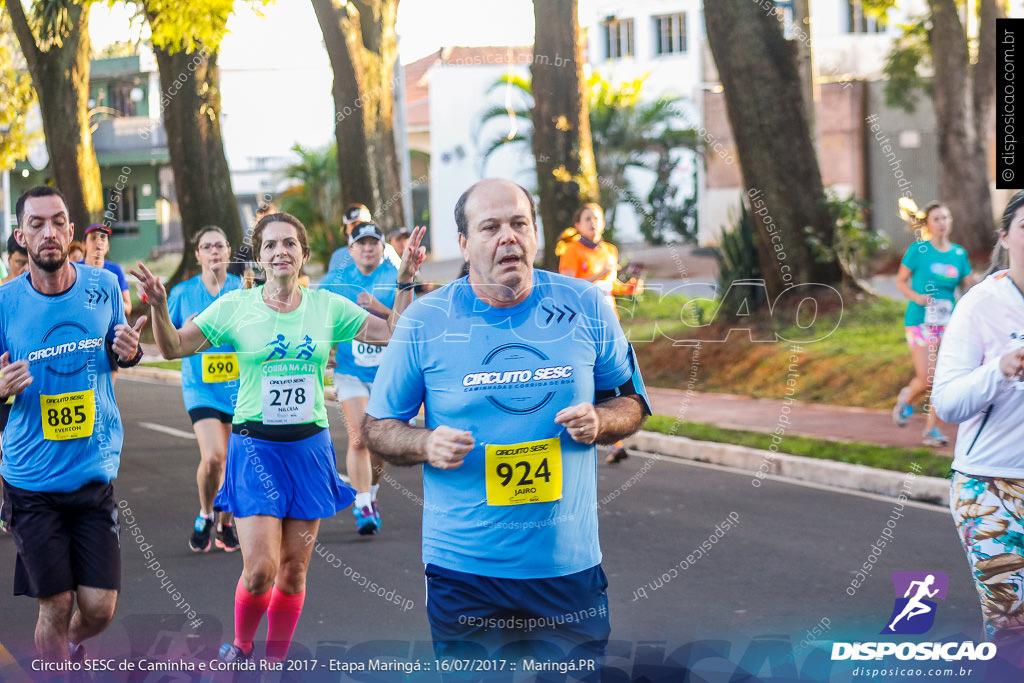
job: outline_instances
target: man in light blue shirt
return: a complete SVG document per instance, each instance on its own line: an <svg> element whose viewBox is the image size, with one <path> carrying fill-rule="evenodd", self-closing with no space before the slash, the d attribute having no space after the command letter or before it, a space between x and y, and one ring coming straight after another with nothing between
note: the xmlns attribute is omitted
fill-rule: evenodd
<svg viewBox="0 0 1024 683"><path fill-rule="evenodd" d="M364 204L351 204L346 207L344 214L342 230L346 236L346 241L350 244L352 240L352 232L357 225L364 223L372 223L372 218L369 210ZM353 260L349 248L345 246L337 249L333 252L328 265L328 273L351 265ZM397 271L401 262L401 257L392 245L384 243L384 259L392 265Z"/></svg>
<svg viewBox="0 0 1024 683"><path fill-rule="evenodd" d="M125 368L138 363L142 353L137 341L145 316L133 328L126 324L123 304L115 277L105 270L68 262L68 248L75 232L63 197L57 189L39 185L18 198L16 238L29 254L29 272L0 288L0 401L15 396L9 423L3 435L3 458L0 467L3 482L2 525L11 531L18 551L14 574L14 593L38 598L39 616L34 639L40 659L55 662L84 660L81 641L101 633L112 620L120 586L120 553L117 512L111 482L117 475L123 436L122 423L114 397L111 362Z"/></svg>
<svg viewBox="0 0 1024 683"><path fill-rule="evenodd" d="M610 630L597 524L595 442L609 443L635 432L650 411L635 360L611 308L591 283L532 269L537 250L536 212L531 194L509 180L488 179L471 186L458 201L455 213L460 248L469 265L469 274L408 307L382 356L367 411L365 430L370 448L395 465L424 465L423 561L426 566L428 616L438 657L466 654L464 642L484 647L492 657L498 648L522 646L536 658L593 657L602 655ZM408 425L423 404L426 428Z"/></svg>
<svg viewBox="0 0 1024 683"><path fill-rule="evenodd" d="M353 508L358 534L374 535L382 528L377 495L384 463L366 447L362 426L371 387L375 378L384 346L368 344L354 340L346 344L339 344L335 356L336 366L334 380L337 400L341 403L349 433L346 467L350 482L357 492L356 502ZM318 287L341 295L384 320L390 315L396 298L398 270L383 258L384 234L374 223L357 223L350 237L349 250L353 259L346 267L328 272Z"/></svg>

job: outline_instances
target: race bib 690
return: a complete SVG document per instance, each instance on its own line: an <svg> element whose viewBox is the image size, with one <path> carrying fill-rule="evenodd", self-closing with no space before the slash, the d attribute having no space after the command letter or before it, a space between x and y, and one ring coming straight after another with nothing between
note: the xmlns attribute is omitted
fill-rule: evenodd
<svg viewBox="0 0 1024 683"><path fill-rule="evenodd" d="M216 383L239 379L239 367L236 353L206 353L201 356L202 370L202 382L207 383Z"/></svg>

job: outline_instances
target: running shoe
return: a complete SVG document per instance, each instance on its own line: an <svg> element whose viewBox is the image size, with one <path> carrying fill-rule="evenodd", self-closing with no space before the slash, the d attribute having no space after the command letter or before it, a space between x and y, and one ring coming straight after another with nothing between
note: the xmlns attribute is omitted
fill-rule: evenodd
<svg viewBox="0 0 1024 683"><path fill-rule="evenodd" d="M378 529L377 521L374 512L370 506L364 506L360 508L353 508L353 513L355 517L357 525L357 530L360 535L371 535L376 533Z"/></svg>
<svg viewBox="0 0 1024 683"><path fill-rule="evenodd" d="M224 643L219 650L219 655L222 660L228 663L239 661L251 661L253 658L253 651L246 653L240 648L231 643Z"/></svg>
<svg viewBox="0 0 1024 683"><path fill-rule="evenodd" d="M372 509L377 527L377 531L380 531L382 528L381 518L377 501L372 499Z"/></svg>
<svg viewBox="0 0 1024 683"><path fill-rule="evenodd" d="M907 400L909 392L909 387L904 387L899 393L896 406L894 407L892 415L894 423L898 426L902 427L906 426L909 418L913 412L913 408Z"/></svg>
<svg viewBox="0 0 1024 683"><path fill-rule="evenodd" d="M623 447L617 447L612 450L606 458L606 463L611 464L616 464L624 460L629 457L628 451Z"/></svg>
<svg viewBox="0 0 1024 683"><path fill-rule="evenodd" d="M214 538L215 526L212 520L199 515L195 520L193 532L189 540L190 549L194 552L208 552L214 544Z"/></svg>
<svg viewBox="0 0 1024 683"><path fill-rule="evenodd" d="M233 524L222 524L217 533L215 542L217 546L227 552L233 552L239 549L239 542L236 530Z"/></svg>
<svg viewBox="0 0 1024 683"><path fill-rule="evenodd" d="M88 658L83 643L75 645L68 641L69 660L73 668L64 679L69 683L93 683L93 678L91 674L85 667Z"/></svg>
<svg viewBox="0 0 1024 683"><path fill-rule="evenodd" d="M948 445L948 438L937 428L932 428L932 429L923 433L923 443L927 446L940 447Z"/></svg>

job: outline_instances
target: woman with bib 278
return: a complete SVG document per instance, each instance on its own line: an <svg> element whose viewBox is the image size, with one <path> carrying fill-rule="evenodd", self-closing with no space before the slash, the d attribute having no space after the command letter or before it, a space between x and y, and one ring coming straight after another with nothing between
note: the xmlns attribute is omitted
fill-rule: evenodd
<svg viewBox="0 0 1024 683"><path fill-rule="evenodd" d="M932 201L917 214L918 220L912 227L920 230L921 239L913 243L904 255L896 279L897 288L909 301L904 318L905 334L914 364L915 376L900 392L893 413L894 422L899 426L905 426L912 412L914 402L931 389L939 345L954 306L956 287L962 283L967 290L974 282L966 250L961 246L950 241L952 219L949 209L939 201ZM949 439L937 428L935 412L928 409L922 443L931 446L945 446Z"/></svg>
<svg viewBox="0 0 1024 683"><path fill-rule="evenodd" d="M299 271L310 255L305 227L294 216L278 213L263 217L252 232L253 253L268 279L265 285L228 293L180 329L175 329L167 312L165 287L141 262L135 275L153 308L155 340L165 358L184 357L222 343L232 343L239 357L240 384L228 449L225 483L215 499L216 507L234 513L243 557L243 570L235 592L235 640L221 648L221 656L228 661L253 658L253 638L264 613L268 614L267 659L284 660L304 602L306 573L321 518L330 517L351 504L355 494L339 478L323 399L323 374L332 344L358 340L373 344L386 344L400 314L412 299L412 290L400 291L388 321L377 318L339 295L298 286ZM422 228L411 237L398 277L399 282L411 282L422 256Z"/></svg>

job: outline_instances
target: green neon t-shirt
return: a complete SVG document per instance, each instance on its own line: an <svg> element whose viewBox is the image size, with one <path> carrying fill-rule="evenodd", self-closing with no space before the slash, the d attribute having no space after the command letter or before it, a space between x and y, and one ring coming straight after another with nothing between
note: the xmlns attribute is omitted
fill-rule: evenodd
<svg viewBox="0 0 1024 683"><path fill-rule="evenodd" d="M237 350L239 368L239 385L233 423L252 421L281 425L314 423L324 428L329 427L323 392L323 374L332 344L352 341L369 313L348 300L324 290L300 288L302 299L295 311L280 314L267 306L262 297L263 285L252 289L235 290L223 296L193 320L213 346L229 343Z"/></svg>

